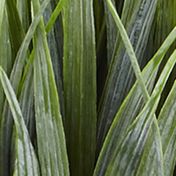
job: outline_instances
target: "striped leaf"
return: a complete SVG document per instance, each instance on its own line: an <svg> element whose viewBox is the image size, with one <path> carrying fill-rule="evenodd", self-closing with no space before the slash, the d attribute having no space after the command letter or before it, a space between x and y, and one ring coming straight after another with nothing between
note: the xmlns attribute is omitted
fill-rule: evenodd
<svg viewBox="0 0 176 176"><path fill-rule="evenodd" d="M1 32L3 20L4 13L5 5L5 0L1 0L3 1L0 1L0 5L1 9L0 14L0 32Z"/></svg>
<svg viewBox="0 0 176 176"><path fill-rule="evenodd" d="M175 51L166 65L154 89L150 99L149 99L144 107L137 117L136 116L132 117L134 121L125 128L121 125L123 124L119 124L120 121L120 117L121 111L117 114L109 131L107 136L103 147L95 170L94 175L103 175L107 174L112 175L117 175L121 176L122 175L126 176L130 175L134 175L138 172L139 164L141 160L142 155L146 146L147 137L148 137L151 126L154 120L154 114L156 110L160 97L168 78L175 63L176 51ZM119 138L117 138L119 127L119 125L123 128ZM161 169L158 173L159 176L160 172L164 176L161 165ZM122 109L128 102L127 100L122 106ZM153 165L152 165L149 169L153 169ZM160 162L162 163L162 159ZM160 148L157 149L160 150Z"/></svg>
<svg viewBox="0 0 176 176"><path fill-rule="evenodd" d="M0 57L1 55L0 60L0 64L9 76L9 72L10 73L13 63L11 55L11 46L9 36L9 31L7 30L8 28L7 14L5 13L4 12L2 27L0 29ZM2 106L4 102L4 93L0 84L0 106L1 104L0 109L0 114L2 114L2 112L3 106Z"/></svg>
<svg viewBox="0 0 176 176"><path fill-rule="evenodd" d="M28 58L28 48L36 28L45 9L49 1L50 0L46 0L42 5L41 8L34 18L33 22L31 24L18 52L15 62L12 69L10 73L10 77L11 83L16 94L20 97L19 89L21 84L22 84L21 81L24 67ZM3 105L3 112L0 127L1 132L0 133L0 141L1 145L0 156L2 162L0 172L4 175L8 175L11 166L10 163L10 157L13 155L10 155L11 140L12 134L12 115L7 103L6 101ZM24 112L24 109L21 110Z"/></svg>
<svg viewBox="0 0 176 176"><path fill-rule="evenodd" d="M159 129L158 124L159 123L155 120L150 129L144 149L139 166L138 165L138 170L136 174L138 176L146 176L153 175L157 176L164 175L164 171L163 166L164 162L163 157L163 153L161 143L161 138Z"/></svg>
<svg viewBox="0 0 176 176"><path fill-rule="evenodd" d="M115 46L117 35L117 29L114 21L112 16L107 7L106 1L104 1L105 11L106 20L107 36L107 53L108 63L110 66L110 63L113 53ZM115 1L113 0L112 1L112 2L115 6Z"/></svg>
<svg viewBox="0 0 176 176"><path fill-rule="evenodd" d="M115 48L113 57L110 68L108 74L106 83L99 108L98 119L99 119L98 128L98 147L100 150L104 138L109 128L114 117L122 102L129 91L135 79L134 75L128 55L124 48L122 41L118 33L117 39L117 43ZM148 38L149 33L153 19L156 8L156 0L152 0L148 1L144 0L141 1L137 0L127 0L124 2L124 6L121 19L126 29L131 42L134 48L136 56L137 56L139 64L141 65L143 58L143 53L145 49Z"/></svg>
<svg viewBox="0 0 176 176"><path fill-rule="evenodd" d="M16 164L15 171L16 175L20 176L29 175L33 175L38 176L39 174L39 170L38 163L32 144L31 144L28 132L24 122L22 114L16 96L12 87L5 73L0 66L0 78L6 97L11 110L12 111L15 128L15 136L16 160Z"/></svg>
<svg viewBox="0 0 176 176"><path fill-rule="evenodd" d="M62 117L64 118L64 106L63 79L63 55L63 31L61 15L60 14L62 9L66 2L65 0L60 0L57 4L54 1L50 1L50 4L44 14L44 20L47 22L46 27L46 31L48 34L48 43L50 50L53 67L54 71L57 88L57 92L58 91Z"/></svg>
<svg viewBox="0 0 176 176"><path fill-rule="evenodd" d="M19 49L24 38L24 30L22 24L20 20L19 14L17 9L16 4L14 0L6 0L7 8L8 19L9 25L10 41L11 41L13 57L13 61L14 61L17 53Z"/></svg>
<svg viewBox="0 0 176 176"><path fill-rule="evenodd" d="M176 114L176 82L175 82L161 111L159 115L159 122L158 120L161 135L163 152L164 158L163 156L164 162L164 174L165 176L169 176L173 174L174 169L176 162L176 128L175 130L176 122L175 116Z"/></svg>
<svg viewBox="0 0 176 176"><path fill-rule="evenodd" d="M65 107L65 126L66 136L70 165L70 169L71 175L77 176L78 175L83 175L88 176L92 174L94 165L96 136L96 70L95 41L95 36L93 15L92 0L68 0L63 12L64 38L64 54L63 73L64 85Z"/></svg>
<svg viewBox="0 0 176 176"><path fill-rule="evenodd" d="M45 31L45 27L43 21L41 20L35 34L34 41L33 40L34 46L34 85L35 107L35 115L36 123L37 141L38 153L41 169L42 176L65 176L69 175L68 163L67 158L65 139L61 116L60 111L59 101L57 91L50 55ZM33 4L34 14L40 9L39 1L34 0Z"/></svg>
<svg viewBox="0 0 176 176"><path fill-rule="evenodd" d="M156 12L153 24L152 29L150 33L150 36L146 53L146 58L150 58L156 51L160 46L163 41L174 27L176 26L176 15L173 13L176 9L176 1L172 0L170 0L167 2L163 0L159 0L158 3ZM169 79L166 87L163 93L162 98L160 102L159 109L161 109L172 87L175 77L176 68L175 67ZM163 62L160 70L162 70L170 55L176 47L176 42L175 42L168 52L168 53ZM164 14L163 12L164 10Z"/></svg>
<svg viewBox="0 0 176 176"><path fill-rule="evenodd" d="M30 14L31 10L31 6L30 1L26 0L20 1L22 0L17 0L16 2L16 6L19 16L19 18L21 22L22 28L23 26L24 33L26 33L28 28L29 28L29 27L31 20Z"/></svg>

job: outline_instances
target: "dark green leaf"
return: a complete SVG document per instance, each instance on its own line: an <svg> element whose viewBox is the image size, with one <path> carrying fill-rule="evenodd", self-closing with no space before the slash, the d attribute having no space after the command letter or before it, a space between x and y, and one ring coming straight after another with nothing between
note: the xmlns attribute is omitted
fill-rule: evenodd
<svg viewBox="0 0 176 176"><path fill-rule="evenodd" d="M65 128L67 140L67 144L70 164L70 169L71 175L75 176L82 175L89 176L92 174L94 166L96 138L96 75L95 36L93 15L92 0L68 0L63 14L64 34L64 64L63 71L64 83L65 105Z"/></svg>

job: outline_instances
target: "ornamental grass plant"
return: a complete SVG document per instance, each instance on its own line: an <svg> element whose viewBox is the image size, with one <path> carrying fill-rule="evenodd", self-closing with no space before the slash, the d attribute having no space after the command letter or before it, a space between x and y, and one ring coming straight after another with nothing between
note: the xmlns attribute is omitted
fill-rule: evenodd
<svg viewBox="0 0 176 176"><path fill-rule="evenodd" d="M176 163L176 66L176 0L170 0L43 0L0 0L0 142L0 176L142 176L173 176Z"/></svg>

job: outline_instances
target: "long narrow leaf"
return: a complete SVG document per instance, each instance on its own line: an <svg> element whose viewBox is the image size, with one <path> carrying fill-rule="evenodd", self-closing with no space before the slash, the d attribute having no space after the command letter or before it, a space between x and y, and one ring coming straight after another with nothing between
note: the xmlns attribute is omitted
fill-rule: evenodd
<svg viewBox="0 0 176 176"><path fill-rule="evenodd" d="M34 33L36 28L45 9L49 1L50 0L45 0L42 5L40 10L36 15L30 27L29 28L27 33L21 46L19 50L14 64L12 70L10 74L11 75L10 77L11 83L16 94L18 94L20 83L20 82L22 78L23 68L25 67L25 63L28 55L27 53L29 45ZM12 117L11 112L6 102L5 101L3 109L3 113L0 126L1 124L0 131L1 129L0 136L0 141L1 145L0 156L2 162L1 167L3 168L2 175L6 175L9 171L10 163L10 156L11 158L10 151L11 144L12 128Z"/></svg>
<svg viewBox="0 0 176 176"><path fill-rule="evenodd" d="M101 172L105 172L103 171L111 159L112 157L110 153L113 148L123 140L123 135L126 130L132 122L133 122L139 111L143 106L142 105L141 92L139 87L138 87L136 83L125 100L122 105L116 116L114 124L117 124L113 126L110 128L115 128L114 129L113 133L109 132L109 135L112 137L107 137L107 141L105 143L99 158L95 172L97 175L97 169L98 171L101 167ZM146 85L150 85L150 89L148 90L151 90L150 84L154 81L152 81L156 74L158 66L169 47L173 42L176 36L176 29L174 29L172 33L169 35L167 39L159 50L154 57L149 63L146 67L143 72L143 77L146 83Z"/></svg>
<svg viewBox="0 0 176 176"><path fill-rule="evenodd" d="M30 175L34 175L38 176L39 174L39 170L38 163L34 150L30 141L29 135L27 131L19 105L16 97L9 80L8 79L5 73L2 69L0 66L0 79L9 104L10 108L12 112L15 126L16 134L15 138L16 142L16 148L17 152L16 157L17 161L16 165L17 165L15 173L16 171L18 174L18 176Z"/></svg>
<svg viewBox="0 0 176 176"><path fill-rule="evenodd" d="M161 139L160 133L158 129L159 129L157 119L152 125L148 135L147 141L146 141L142 157L140 163L138 167L138 170L136 174L138 176L147 176L152 175L159 176L164 174L164 170L163 167L164 163L163 154L162 148Z"/></svg>
<svg viewBox="0 0 176 176"><path fill-rule="evenodd" d="M55 8L55 3L52 1L50 1L50 4L44 14L44 21L47 21L46 27L46 31L48 35L48 43L50 50L53 67L54 71L57 88L58 94L59 94L59 98L61 109L61 113L64 120L64 104L63 85L63 41L63 27L61 17L61 11L63 8L66 2L65 0L62 0L57 3L56 7Z"/></svg>
<svg viewBox="0 0 176 176"><path fill-rule="evenodd" d="M98 133L99 147L100 149L104 138L114 117L122 102L126 96L131 87L134 82L134 75L128 55L124 48L123 43L119 35L117 39L117 46L115 47L114 54L111 64L103 94L99 108L99 112L98 116L99 120L98 126L99 125ZM131 42L133 46L140 65L143 58L143 52L144 52L153 18L156 7L156 0L151 0L147 2L145 0L141 1L137 0L126 0L124 4L124 8L122 14L122 21L125 26Z"/></svg>
<svg viewBox="0 0 176 176"><path fill-rule="evenodd" d="M113 53L115 46L117 35L117 29L114 21L110 12L109 11L107 6L106 1L104 1L105 11L106 20L107 36L107 53L108 63L109 65L113 54ZM114 0L112 2L115 6L115 2Z"/></svg>
<svg viewBox="0 0 176 176"><path fill-rule="evenodd" d="M0 57L1 55L0 60L0 64L4 70L5 70L8 75L9 75L10 71L12 67L13 63L11 55L11 46L9 36L9 31L7 30L9 26L8 25L7 15L4 11L3 21L2 26L0 30ZM2 90L2 88L0 85L0 105L3 105L4 101L4 94ZM2 112L3 106L0 106L0 114L2 114Z"/></svg>
<svg viewBox="0 0 176 176"><path fill-rule="evenodd" d="M4 9L5 5L5 0L1 0L3 1L0 1L0 5L1 9L0 14L0 34L2 31L1 32L3 20L4 12L5 7Z"/></svg>
<svg viewBox="0 0 176 176"><path fill-rule="evenodd" d="M93 16L93 0L68 0L63 14L64 32L64 67L63 69L65 101L65 128L67 140L67 144L70 164L71 174L75 176L79 175L83 175L88 176L92 174L94 165L96 136L96 70L95 43L95 36Z"/></svg>
<svg viewBox="0 0 176 176"><path fill-rule="evenodd" d="M17 8L18 12L22 27L24 32L26 33L30 25L31 20L30 13L31 6L30 1L26 0L20 1L22 0L17 0L16 3Z"/></svg>
<svg viewBox="0 0 176 176"><path fill-rule="evenodd" d="M42 19L41 19L34 38L34 84L35 106L35 113L37 138L38 154L40 162L41 170L43 176L68 176L69 173L66 148L64 131L60 112L59 101L57 92L56 85L54 78L54 74L51 61L45 30L45 27ZM39 1L33 0L33 8L35 13L40 9L40 5Z"/></svg>
<svg viewBox="0 0 176 176"><path fill-rule="evenodd" d="M24 38L24 30L22 26L22 24L20 20L19 14L14 0L10 1L12 0L6 0L7 8L8 19L9 25L10 38L12 47L13 51L12 49L13 54L13 58L15 61L15 58L19 48L20 48L22 42Z"/></svg>
<svg viewBox="0 0 176 176"><path fill-rule="evenodd" d="M165 176L169 176L173 174L174 169L176 162L176 128L175 130L176 122L176 117L175 119L176 113L176 82L175 82L172 89L169 94L167 99L159 115L159 126L161 135L163 152L164 156L164 174Z"/></svg>

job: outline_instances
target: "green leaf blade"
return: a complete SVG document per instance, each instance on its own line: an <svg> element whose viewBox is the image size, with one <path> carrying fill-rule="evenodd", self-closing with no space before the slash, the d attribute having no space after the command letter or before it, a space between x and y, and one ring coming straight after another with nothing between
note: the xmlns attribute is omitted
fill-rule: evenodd
<svg viewBox="0 0 176 176"><path fill-rule="evenodd" d="M176 154L175 145L176 147L176 132L175 127L176 123L175 116L176 112L175 111L176 101L175 103L176 94L175 96L176 87L176 83L174 83L174 84L161 111L159 115L159 119L158 121L161 135L163 151L164 159L164 167L165 175L172 175L173 173L176 162L175 158Z"/></svg>
<svg viewBox="0 0 176 176"><path fill-rule="evenodd" d="M76 176L77 175L83 175L87 176L91 175L93 171L95 155L96 135L96 71L95 40L95 36L93 14L92 0L89 1L85 0L68 0L63 12L64 36L64 57L63 74L64 82L65 104L65 128L67 140L67 144L70 164L71 174Z"/></svg>
<svg viewBox="0 0 176 176"><path fill-rule="evenodd" d="M48 46L47 41L43 20L41 20L35 34L34 41L34 85L35 107L35 111L36 113L35 117L36 121L37 141L39 158L41 166L42 175L46 176L59 175L65 176L69 175L66 146L65 142L65 138L61 116L60 112L59 99L57 92L53 69L52 66L51 59ZM40 7L39 1L33 1L34 13L36 13ZM48 139L47 141L44 139Z"/></svg>
<svg viewBox="0 0 176 176"><path fill-rule="evenodd" d="M133 171L129 167L133 168L133 163L136 163L135 168L138 164L135 162L140 162L140 157L144 148L146 142L150 127L153 121L153 117L156 110L159 99L163 89L171 72L176 61L175 60L176 52L174 52L167 63L158 81L152 94L152 99L154 100L149 100L142 111L138 116L138 118L131 113L130 116L133 119L127 120L126 112L123 108L127 105L131 106L132 102L127 102L130 100L130 93L124 102L119 112L118 112L109 132L102 150L100 154L98 162L95 170L94 175L101 175L107 173L115 174L117 171L119 175L128 174ZM126 167L123 164L122 166L120 161L124 157L124 162L122 163L126 165ZM134 153L131 160L130 160L129 156L130 158L131 153ZM142 140L140 145L140 141L137 140L141 138ZM139 151L134 149L138 146ZM128 148L129 152L125 152L127 148ZM123 137L126 133L126 137L124 139ZM129 169L129 173L128 171L127 166L128 164ZM115 168L111 172L111 168ZM134 130L130 131L131 127ZM135 86L132 90L135 90ZM127 121L124 123L124 119ZM130 128L130 124L134 124L131 126ZM114 156L114 160L112 159ZM102 164L103 162L103 166L101 166ZM125 116L123 117L124 113ZM132 161L131 163L128 162ZM109 165L109 169L108 166L106 166Z"/></svg>
<svg viewBox="0 0 176 176"><path fill-rule="evenodd" d="M0 79L7 98L10 108L12 112L15 125L16 133L16 139L15 137L16 143L17 152L16 157L17 165L15 172L19 173L19 176L26 175L33 175L35 174L37 176L39 175L39 168L38 163L32 144L31 144L29 135L23 119L22 113L21 112L20 107L16 98L15 94L9 81L5 73L0 66Z"/></svg>
<svg viewBox="0 0 176 176"><path fill-rule="evenodd" d="M99 107L99 112L98 117L99 121L98 126L98 136L99 144L98 148L100 149L107 132L114 117L125 97L129 91L133 84L135 80L135 76L129 59L129 54L132 55L132 53L128 53L128 49L126 52L123 43L121 39L121 34L118 34L117 39L117 45L114 50L114 54L111 62L110 69L108 74L106 83L100 106ZM150 2L134 0L132 1L126 0L124 5L124 9L122 13L122 23L124 24L130 40L134 48L135 53L138 59L139 64L140 66L143 59L143 54L148 37L154 14L156 7L156 1L152 0ZM115 17L115 11L114 14L110 13Z"/></svg>

